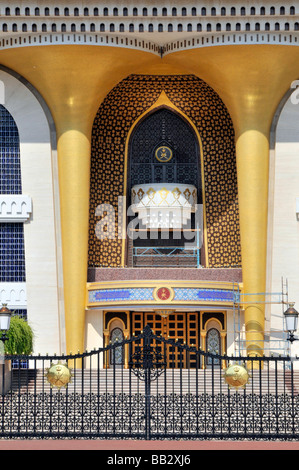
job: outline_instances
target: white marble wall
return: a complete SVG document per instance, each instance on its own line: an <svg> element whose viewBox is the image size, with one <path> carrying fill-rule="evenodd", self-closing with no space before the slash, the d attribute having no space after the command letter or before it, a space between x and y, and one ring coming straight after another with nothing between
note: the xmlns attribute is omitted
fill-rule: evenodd
<svg viewBox="0 0 299 470"><path fill-rule="evenodd" d="M61 246L60 235L59 195L57 191L57 175L55 169L55 154L51 147L51 135L48 121L41 105L38 100L28 88L17 78L4 71L0 71L0 81L4 84L5 98L4 105L13 117L19 130L20 140L21 169L22 181L22 192L30 197L32 201L32 213L30 219L24 223L26 278L28 321L35 332L34 353L60 353L62 348L65 352L65 340L61 265L58 263ZM56 189L54 194L54 185Z"/></svg>
<svg viewBox="0 0 299 470"><path fill-rule="evenodd" d="M282 109L277 123L274 148L270 151L270 172L269 205L268 268L267 291L272 293L272 302L279 299L278 293L282 292L282 278L288 282L288 289L284 289L288 293L289 301L296 302L295 307L299 312L299 221L296 214L296 200L299 196L299 104L290 96ZM270 329L272 348L280 343L280 331L284 328L283 315L284 308L280 303L267 304L267 324ZM291 354L299 354L299 341L293 344ZM298 96L298 91L294 90L293 97Z"/></svg>

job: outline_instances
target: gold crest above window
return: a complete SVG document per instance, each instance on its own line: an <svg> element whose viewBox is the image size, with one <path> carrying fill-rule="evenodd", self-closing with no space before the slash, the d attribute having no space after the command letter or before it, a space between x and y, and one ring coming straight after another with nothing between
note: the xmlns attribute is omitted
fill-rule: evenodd
<svg viewBox="0 0 299 470"><path fill-rule="evenodd" d="M164 163L164 162L168 162L172 159L173 155L173 153L171 149L169 147L165 146L158 147L155 153L155 156L158 161Z"/></svg>

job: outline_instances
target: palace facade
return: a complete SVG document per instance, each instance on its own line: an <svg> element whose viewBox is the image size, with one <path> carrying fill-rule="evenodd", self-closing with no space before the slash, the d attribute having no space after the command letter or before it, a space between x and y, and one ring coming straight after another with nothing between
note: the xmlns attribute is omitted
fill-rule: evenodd
<svg viewBox="0 0 299 470"><path fill-rule="evenodd" d="M64 2L50 0L8 2L0 0L0 239L1 245L0 300L28 320L35 333L35 353L67 353L101 348L111 342L140 333L147 324L157 334L218 353L259 355L291 352L286 338L283 316L288 301L299 302L299 95L299 2L293 2L165 2L74 1ZM120 356L119 363L125 363L129 358ZM177 366L177 357L168 359Z"/></svg>

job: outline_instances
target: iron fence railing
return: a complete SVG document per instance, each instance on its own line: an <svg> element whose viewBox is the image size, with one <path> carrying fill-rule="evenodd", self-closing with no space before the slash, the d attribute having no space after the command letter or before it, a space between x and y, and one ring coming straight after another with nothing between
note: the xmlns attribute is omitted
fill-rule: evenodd
<svg viewBox="0 0 299 470"><path fill-rule="evenodd" d="M16 368L6 374L3 367L0 403L0 437L5 438L91 438L172 439L299 439L299 381L298 362L286 357L231 357L208 353L194 347L157 336L147 326L141 334L98 350L75 355L55 356L6 356L6 361L28 361L29 369ZM126 367L115 358L122 358L124 354L116 354L118 348L127 349L129 360ZM111 354L116 360L110 361Z"/></svg>

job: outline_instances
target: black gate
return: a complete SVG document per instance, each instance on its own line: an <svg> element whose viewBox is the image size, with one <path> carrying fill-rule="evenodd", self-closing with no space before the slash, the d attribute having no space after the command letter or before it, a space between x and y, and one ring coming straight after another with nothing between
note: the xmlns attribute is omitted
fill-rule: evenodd
<svg viewBox="0 0 299 470"><path fill-rule="evenodd" d="M297 364L288 357L230 357L207 353L190 346L155 335L147 326L142 334L93 352L69 356L7 356L5 360L13 362L13 368L8 375L2 374L2 392L0 407L0 438L64 438L107 439L111 438L160 439L259 439L299 439L299 375L295 368ZM130 359L122 366L112 358L123 355ZM180 367L171 367L171 356L177 359L173 362Z"/></svg>

